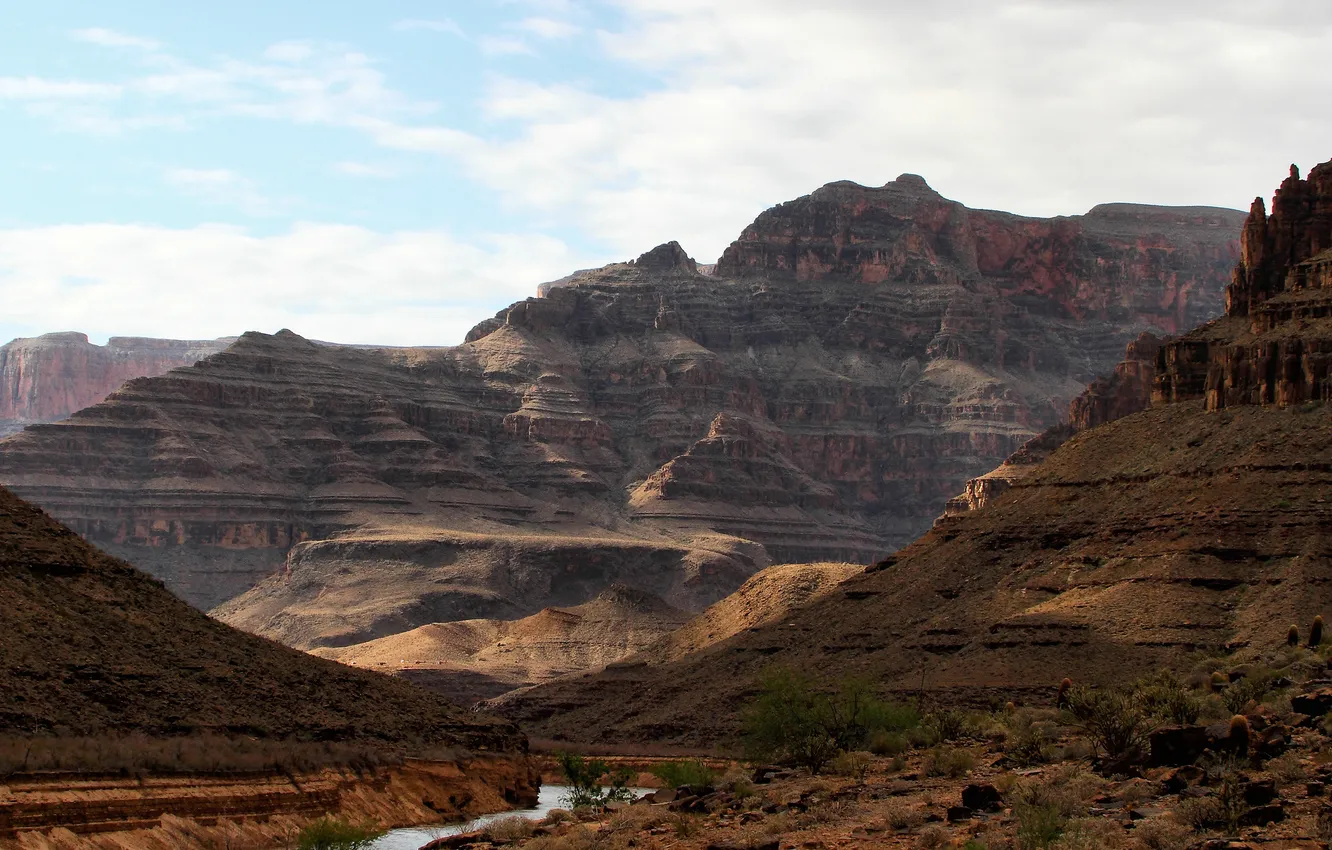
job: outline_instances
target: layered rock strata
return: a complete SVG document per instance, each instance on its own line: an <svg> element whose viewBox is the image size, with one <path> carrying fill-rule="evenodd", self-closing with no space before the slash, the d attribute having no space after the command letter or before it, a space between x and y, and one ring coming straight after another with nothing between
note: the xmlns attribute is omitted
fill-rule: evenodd
<svg viewBox="0 0 1332 850"><path fill-rule="evenodd" d="M677 244L573 278L478 325L460 347L429 350L361 350L321 347L290 333L251 334L194 367L131 382L102 403L57 424L35 426L0 444L0 477L82 533L154 573L198 605L214 606L274 575L242 604L225 608L229 621L315 646L359 641L439 620L429 602L412 610L380 576L380 563L415 563L423 583L437 570L443 596L476 604L448 609L458 619L526 616L552 604L579 604L606 585L583 584L584 598L556 601L513 590L512 574L535 577L528 587L553 587L572 562L538 556L544 547L573 554L579 546L672 553L652 589L676 606L698 611L771 562L870 561L916 537L964 484L1061 419L1069 401L1143 331L1176 332L1219 311L1242 215L1227 210L1104 205L1083 216L1041 220L965 208L906 175L878 189L838 182L760 215L706 275ZM311 602L327 578L362 602L324 613L323 636L281 624L278 612ZM469 576L446 568L461 550L492 553L472 560ZM605 582L624 580L624 573L606 569Z"/></svg>
<svg viewBox="0 0 1332 850"><path fill-rule="evenodd" d="M1288 623L1305 623L1332 607L1332 414L1321 393L1315 352L1324 332L1321 317L1306 316L1267 323L1279 305L1317 290L1283 288L1310 279L1325 245L1322 191L1330 165L1315 168L1307 185L1286 181L1268 219L1257 204L1245 230L1245 252L1231 292L1230 314L1161 347L1155 379L1163 403L1074 435L983 507L944 518L924 537L829 594L773 623L675 659L572 676L503 699L503 710L546 739L692 742L727 740L736 733L740 706L772 664L866 678L901 693L942 692L947 700L1049 699L1055 683L1065 676L1092 683L1129 679L1202 653L1233 653L1232 664L1284 642ZM1299 370L1268 366L1247 379L1237 366L1256 344L1273 345L1278 339L1300 347Z"/></svg>
<svg viewBox="0 0 1332 850"><path fill-rule="evenodd" d="M1274 196L1270 217L1261 196L1254 201L1242 235L1242 256L1227 290L1227 316L1195 330L1163 349L1158 360L1155 398L1163 402L1202 397L1210 411L1245 404L1273 404L1282 407L1332 398L1332 219L1332 161L1313 168L1304 180L1295 165Z"/></svg>
<svg viewBox="0 0 1332 850"><path fill-rule="evenodd" d="M190 365L225 348L234 339L202 340L179 340L123 337L111 337L105 346L92 345L84 333L49 333L39 337L16 339L0 347L0 437L18 431L28 424L60 420L81 409L99 403L126 381L138 377L159 375L174 368Z"/></svg>

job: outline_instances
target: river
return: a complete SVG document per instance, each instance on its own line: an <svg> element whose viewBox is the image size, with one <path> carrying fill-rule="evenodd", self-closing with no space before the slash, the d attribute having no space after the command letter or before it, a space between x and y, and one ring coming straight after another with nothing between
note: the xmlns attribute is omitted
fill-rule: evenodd
<svg viewBox="0 0 1332 850"><path fill-rule="evenodd" d="M563 798L569 786L557 785L544 785L540 788L538 804L535 808L508 811L483 816L467 822L446 825L397 829L387 833L371 845L371 850L416 850L433 839L477 830L494 821L509 817L518 816L532 820L540 820L553 809L564 807ZM645 793L651 789L633 789L636 795Z"/></svg>

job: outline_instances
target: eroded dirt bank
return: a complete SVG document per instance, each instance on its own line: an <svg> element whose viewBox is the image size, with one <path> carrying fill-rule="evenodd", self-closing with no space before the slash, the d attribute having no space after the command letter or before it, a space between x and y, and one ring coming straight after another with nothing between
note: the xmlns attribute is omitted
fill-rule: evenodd
<svg viewBox="0 0 1332 850"><path fill-rule="evenodd" d="M329 812L356 823L374 824L382 828L452 821L535 802L540 782L536 766L525 757L482 757L459 762L409 761L400 766L358 773L349 769L329 769L300 773L261 773L134 777L57 774L9 778L0 785L0 848L30 850L242 850L279 847L291 842L303 826Z"/></svg>

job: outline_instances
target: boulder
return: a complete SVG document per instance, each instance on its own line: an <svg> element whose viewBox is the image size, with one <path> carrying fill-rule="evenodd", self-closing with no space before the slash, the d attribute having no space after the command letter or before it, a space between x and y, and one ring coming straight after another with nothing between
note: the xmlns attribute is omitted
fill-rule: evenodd
<svg viewBox="0 0 1332 850"><path fill-rule="evenodd" d="M961 806L972 810L995 811L1002 807L1002 794L991 784L972 784L967 786L962 790L961 801Z"/></svg>
<svg viewBox="0 0 1332 850"><path fill-rule="evenodd" d="M1213 742L1208 733L1208 727L1197 725L1173 725L1159 728L1150 734L1148 767L1157 767L1192 765Z"/></svg>

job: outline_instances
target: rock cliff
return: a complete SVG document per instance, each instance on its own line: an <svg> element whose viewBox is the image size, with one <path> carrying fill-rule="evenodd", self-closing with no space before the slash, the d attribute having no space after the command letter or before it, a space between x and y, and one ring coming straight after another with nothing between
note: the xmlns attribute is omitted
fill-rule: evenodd
<svg viewBox="0 0 1332 850"><path fill-rule="evenodd" d="M1155 398L1163 402L1202 398L1210 411L1245 404L1274 404L1282 407L1332 398L1332 221L1332 161L1313 168L1305 180L1295 165L1274 196L1270 217L1260 196L1254 202L1242 236L1242 256L1227 290L1227 315L1194 331L1165 347L1158 356Z"/></svg>
<svg viewBox="0 0 1332 850"><path fill-rule="evenodd" d="M84 333L48 333L40 337L16 339L0 347L0 437L22 429L27 424L60 420L80 409L96 404L125 382L136 377L159 375L171 369L192 364L225 348L233 339L201 341L113 337L103 346L92 345Z"/></svg>
<svg viewBox="0 0 1332 850"><path fill-rule="evenodd" d="M378 350L321 347L290 333L248 335L197 366L130 382L101 404L0 442L0 478L89 538L151 571L198 605L213 606L254 588L219 611L230 622L304 646L353 644L447 619L520 618L552 605L579 605L616 580L641 586L685 610L699 611L772 562L871 561L915 538L966 483L1060 420L1069 402L1143 331L1174 333L1219 312L1243 216L1229 210L1105 205L1081 216L1042 220L968 208L935 194L920 178L905 176L880 188L837 183L763 213L706 275L679 245L666 244L635 260L580 274L479 324L454 349Z"/></svg>
<svg viewBox="0 0 1332 850"><path fill-rule="evenodd" d="M1328 316L1321 303L1332 291L1315 285L1326 246L1327 164L1282 185L1270 219L1257 203L1245 229L1245 248L1231 291L1229 314L1160 347L1154 378L1161 404L1074 434L1046 456L978 509L944 517L924 537L785 618L679 658L574 675L504 698L501 709L546 739L712 742L735 734L740 706L764 669L775 664L866 678L898 692L943 691L945 700L1047 699L1063 676L1094 683L1126 679L1203 654L1231 654L1231 665L1282 643L1288 623L1306 623L1332 606L1332 499L1332 413L1325 399L1321 354ZM1119 393L1099 391L1083 405L1089 423L1118 409ZM1139 359L1122 377L1137 386L1148 376Z"/></svg>

